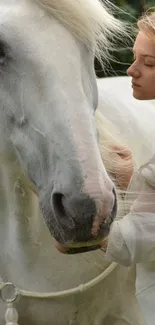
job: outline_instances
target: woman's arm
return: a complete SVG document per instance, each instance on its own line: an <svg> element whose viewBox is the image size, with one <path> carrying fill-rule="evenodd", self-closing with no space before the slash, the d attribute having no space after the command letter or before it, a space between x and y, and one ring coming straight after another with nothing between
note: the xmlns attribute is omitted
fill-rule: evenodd
<svg viewBox="0 0 155 325"><path fill-rule="evenodd" d="M122 219L113 223L108 240L108 243L106 253L106 259L113 261L126 266L133 264L142 262L155 261L155 213L146 213L132 214L132 213L127 215Z"/></svg>
<svg viewBox="0 0 155 325"><path fill-rule="evenodd" d="M114 261L127 266L134 263L146 262L151 261L155 261L155 168L153 168L154 164L148 164L148 166L140 170L141 190L137 198L134 202L129 214L122 219L113 223L108 240L108 245L106 254L106 258L109 260Z"/></svg>

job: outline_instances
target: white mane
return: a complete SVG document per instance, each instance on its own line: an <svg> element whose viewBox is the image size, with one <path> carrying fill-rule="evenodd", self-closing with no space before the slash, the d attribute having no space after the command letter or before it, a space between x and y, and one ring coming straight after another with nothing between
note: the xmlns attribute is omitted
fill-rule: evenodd
<svg viewBox="0 0 155 325"><path fill-rule="evenodd" d="M86 44L89 48L93 46L95 54L99 59L102 56L106 61L109 56L108 50L115 47L116 40L122 39L123 35L127 37L127 32L124 23L117 19L112 16L111 13L116 7L105 0L104 3L99 0L33 0L58 19L64 24L82 41Z"/></svg>

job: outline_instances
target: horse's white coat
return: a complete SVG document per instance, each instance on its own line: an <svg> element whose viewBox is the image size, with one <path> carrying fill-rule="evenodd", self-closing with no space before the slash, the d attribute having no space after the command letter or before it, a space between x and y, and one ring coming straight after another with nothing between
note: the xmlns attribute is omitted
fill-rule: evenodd
<svg viewBox="0 0 155 325"><path fill-rule="evenodd" d="M90 17L86 15L90 29L94 34L94 38L89 37L89 47L83 35L83 39L76 37L71 31L73 26L67 26L58 19L53 8L50 13L45 10L34 1L21 0L10 2L0 2L0 105L1 109L0 152L16 152L21 165L29 179L35 183L38 191L39 200L45 221L54 237L65 246L70 247L97 245L95 244L108 234L109 225L103 226L103 218L110 216L114 217L116 213L112 213L115 201L113 190L114 186L105 169L99 151L94 120L94 111L97 106L98 98L94 66L94 54L98 38L96 34L97 18L96 24L89 21ZM95 237L93 234L95 217L98 221ZM81 8L81 4L77 1L77 7ZM79 19L82 26L82 20L79 12ZM61 16L60 6L58 16ZM65 9L62 7L62 16ZM58 9L58 3L54 5Z"/></svg>
<svg viewBox="0 0 155 325"><path fill-rule="evenodd" d="M29 132L35 131L42 141L48 137L52 141L50 137L50 124L52 119L51 100L55 102L59 99L63 104L66 99L70 112L76 103L76 109L85 109L86 121L83 139L89 133L91 150L92 148L93 128L89 117L93 115L93 109L88 115L88 106L94 108L97 104L97 95L95 89L95 77L93 69L93 56L85 55L87 42L77 41L64 26L59 23L55 17L52 21L52 26L48 28L42 9L38 8L27 0L5 1L0 4L0 17L1 37L11 45L11 51L8 47L8 58L11 58L13 72L10 76L5 64L1 69L1 85L3 92L3 98L1 93L1 102L3 99L5 105L1 109L0 147L1 153L0 176L0 224L0 276L3 282L11 282L16 286L22 289L38 292L50 292L68 289L87 282L101 273L109 265L104 260L104 253L99 251L73 256L64 256L58 253L54 247L53 240L44 222L40 212L38 199L31 190L28 180L24 176L19 162L26 163L27 157L35 158L38 153L34 144L29 152ZM22 297L17 302L17 307L19 314L19 324L26 325L116 325L134 324L139 325L143 324L134 295L134 272L130 275L125 268L119 266L108 277L95 287L84 293L76 295L71 295L67 298L47 299L26 298ZM54 70L49 74L50 68L54 66L58 58L57 55L66 49L66 38L71 51L64 52L69 55L67 62L59 61L59 71ZM49 175L42 175L39 168L45 161L40 158L39 165L35 164L34 173L34 180L40 181L38 187L42 187L42 178L48 183ZM11 146L9 137L14 124L15 128L11 135L11 141L18 150L21 145L24 152L23 159L18 160L16 155ZM4 323L4 312L7 305L0 299L0 323ZM49 44L52 36L58 51L51 51ZM89 162L95 172L94 155L96 148L94 143L94 151ZM65 91L69 85L71 90L71 97L65 98ZM54 89L48 88L53 75L55 78ZM110 181L103 169L108 188L112 186ZM23 133L28 124L27 115L31 120L31 127ZM99 159L98 177L100 177L101 160ZM51 57L50 64L43 65L43 56L46 64ZM60 110L61 105L56 105L55 109ZM40 39L35 37L39 30ZM61 34L61 42L56 42ZM85 86L81 87L81 77ZM69 84L67 77L69 72L70 77ZM7 122L5 117L6 111L8 115ZM30 75L32 83L28 83ZM35 101L36 105L32 109L32 105ZM38 82L34 82L39 75ZM7 93L6 89L10 89L10 93ZM36 19L36 9L38 14ZM48 17L48 22L52 19ZM51 34L54 29L55 33Z"/></svg>

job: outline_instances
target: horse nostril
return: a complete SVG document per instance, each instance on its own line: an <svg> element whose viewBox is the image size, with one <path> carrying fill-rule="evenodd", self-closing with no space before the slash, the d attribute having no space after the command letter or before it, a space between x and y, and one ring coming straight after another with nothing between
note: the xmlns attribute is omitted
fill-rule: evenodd
<svg viewBox="0 0 155 325"><path fill-rule="evenodd" d="M73 220L73 217L69 211L67 207L66 201L66 197L62 194L57 192L52 194L52 206L55 217L56 218L58 223L60 223L63 228L66 228L66 226L68 230L71 229L75 228L75 224Z"/></svg>
<svg viewBox="0 0 155 325"><path fill-rule="evenodd" d="M65 210L63 203L63 201L65 198L63 194L59 193L54 193L52 196L52 203L55 214L59 216L60 217L64 217L66 213Z"/></svg>

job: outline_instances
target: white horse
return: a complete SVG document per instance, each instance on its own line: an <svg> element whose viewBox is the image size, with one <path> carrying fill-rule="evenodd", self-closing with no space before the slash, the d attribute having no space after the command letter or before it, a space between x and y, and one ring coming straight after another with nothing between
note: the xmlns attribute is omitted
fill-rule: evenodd
<svg viewBox="0 0 155 325"><path fill-rule="evenodd" d="M123 33L121 23L113 18L97 0L35 0L0 0L0 112L1 116L0 139L0 223L0 290L1 294L0 305L0 324L4 324L4 316L6 307L6 324L14 325L18 323L17 308L19 315L19 323L23 325L112 325L143 324L134 295L134 282L125 268L113 264L109 266L100 250L83 254L68 256L60 254L56 251L51 234L70 252L80 252L100 247L100 242L108 235L110 225L116 214L116 202L114 186L104 167L99 151L93 114L98 102L96 82L93 64L95 51L99 54L99 45L105 46L105 56L109 45L108 40Z"/></svg>

